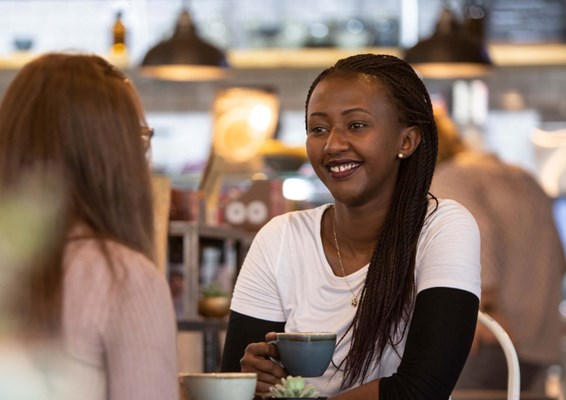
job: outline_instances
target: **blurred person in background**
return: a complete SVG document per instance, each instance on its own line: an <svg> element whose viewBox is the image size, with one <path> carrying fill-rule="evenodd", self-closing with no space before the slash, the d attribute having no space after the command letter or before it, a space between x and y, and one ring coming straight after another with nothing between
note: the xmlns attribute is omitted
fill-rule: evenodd
<svg viewBox="0 0 566 400"><path fill-rule="evenodd" d="M39 171L35 179L51 179L54 173L62 179L51 190L60 190L63 204L61 214L50 238L50 250L33 260L33 266L21 281L19 306L23 337L58 342L71 367L68 383L75 385L82 400L178 399L175 316L166 279L154 265L154 226L149 167L145 155L148 131L135 89L123 73L103 59L94 55L52 53L42 56L24 66L7 89L0 107L0 193L6 193L18 185L27 169ZM65 398L60 394L48 398Z"/></svg>
<svg viewBox="0 0 566 400"><path fill-rule="evenodd" d="M26 315L22 316L22 304L27 304L30 295L23 289L27 276L34 273L35 261L44 257L48 257L56 238L60 237L61 232L57 228L62 205L58 178L48 179L44 173L38 180L38 171L30 170L22 178L16 187L1 192L0 199L0 378L0 399L34 400L51 399L54 392L52 387L57 379L44 379L48 376L57 378L64 375L64 364L60 361L56 347L44 341L36 341L29 337L29 326L23 327ZM37 309L43 306L39 303ZM26 383L22 385L22 378Z"/></svg>
<svg viewBox="0 0 566 400"><path fill-rule="evenodd" d="M548 367L561 362L560 350L561 320L559 309L562 282L566 269L566 258L553 216L552 201L537 182L527 171L502 161L494 154L472 150L464 142L456 126L442 107L434 107L439 137L439 150L438 163L431 186L431 193L440 198L454 199L466 207L474 216L479 226L481 235L482 295L480 308L500 323L509 334L516 348L520 364L522 390L544 393L544 380ZM507 366L503 350L493 335L478 323L471 353L457 385L456 389L507 389Z"/></svg>

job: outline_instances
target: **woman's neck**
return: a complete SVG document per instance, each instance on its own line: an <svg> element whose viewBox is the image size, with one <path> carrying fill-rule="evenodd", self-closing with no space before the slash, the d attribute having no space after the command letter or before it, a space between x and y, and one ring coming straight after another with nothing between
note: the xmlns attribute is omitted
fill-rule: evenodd
<svg viewBox="0 0 566 400"><path fill-rule="evenodd" d="M344 242L344 246L349 246L353 248L364 247L368 246L374 247L386 217L386 212L383 207L377 207L351 208L336 203L332 209L332 218L335 219L337 233Z"/></svg>
<svg viewBox="0 0 566 400"><path fill-rule="evenodd" d="M327 209L323 218L323 223L322 234L326 253L330 263L334 271L338 276L347 275L353 273L367 265L371 259L383 221L383 218L373 212L370 216L364 213L349 212L343 213L339 205ZM341 266L336 253L339 246L343 262ZM340 271L343 267L344 272Z"/></svg>

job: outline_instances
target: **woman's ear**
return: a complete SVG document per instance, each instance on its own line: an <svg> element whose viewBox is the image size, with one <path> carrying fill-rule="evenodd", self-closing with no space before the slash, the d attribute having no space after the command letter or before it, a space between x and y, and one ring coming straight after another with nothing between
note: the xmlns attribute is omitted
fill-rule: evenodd
<svg viewBox="0 0 566 400"><path fill-rule="evenodd" d="M400 158L407 158L417 149L419 145L421 140L421 136L420 129L416 126L412 126L404 129L401 134L402 136L402 142L399 151Z"/></svg>

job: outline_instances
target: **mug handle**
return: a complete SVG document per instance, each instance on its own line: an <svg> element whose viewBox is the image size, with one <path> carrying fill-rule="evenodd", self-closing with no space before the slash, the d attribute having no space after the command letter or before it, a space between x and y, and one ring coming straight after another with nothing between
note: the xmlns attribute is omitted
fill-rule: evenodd
<svg viewBox="0 0 566 400"><path fill-rule="evenodd" d="M285 367L280 360L277 359L270 356L268 358L273 362L277 364L283 368L285 369ZM267 342L269 344L271 344L277 346L277 341L275 340L272 340Z"/></svg>

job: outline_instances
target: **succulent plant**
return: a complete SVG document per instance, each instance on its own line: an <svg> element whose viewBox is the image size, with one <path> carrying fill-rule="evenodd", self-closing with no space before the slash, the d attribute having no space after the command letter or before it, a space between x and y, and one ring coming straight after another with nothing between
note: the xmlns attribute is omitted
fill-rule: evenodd
<svg viewBox="0 0 566 400"><path fill-rule="evenodd" d="M278 384L270 388L271 394L276 398L317 398L319 394L315 386L311 384L306 384L304 378L300 376L292 377L294 376L289 376L286 378L282 378L281 384Z"/></svg>
<svg viewBox="0 0 566 400"><path fill-rule="evenodd" d="M215 283L210 283L201 293L203 298L220 297L228 297L228 295L224 289L219 285Z"/></svg>

